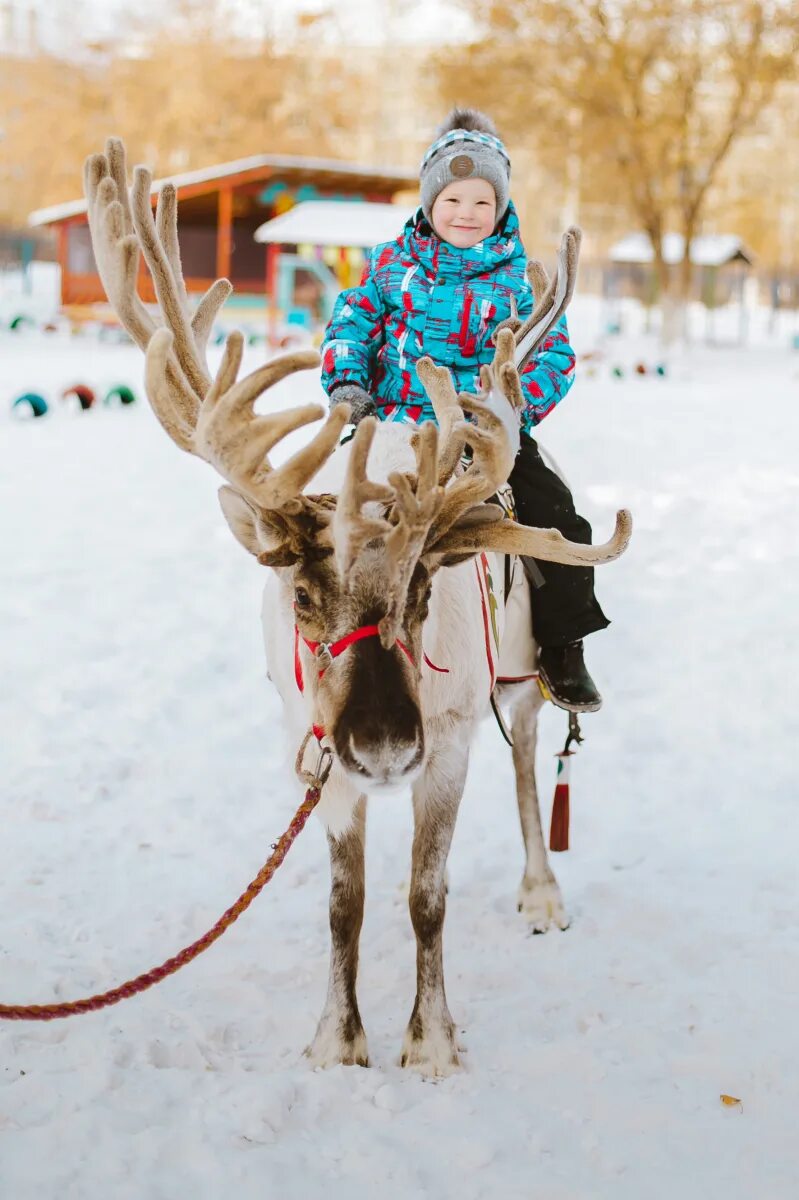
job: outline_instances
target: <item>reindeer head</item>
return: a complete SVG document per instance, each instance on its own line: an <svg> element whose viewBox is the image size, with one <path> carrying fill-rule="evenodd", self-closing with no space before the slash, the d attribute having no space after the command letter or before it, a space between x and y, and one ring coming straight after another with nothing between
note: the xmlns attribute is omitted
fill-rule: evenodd
<svg viewBox="0 0 799 1200"><path fill-rule="evenodd" d="M222 505L234 535L261 562L275 569L281 578L285 599L294 609L297 670L312 703L313 723L326 731L345 770L374 787L403 781L420 769L424 755L424 733L419 694L423 626L427 615L433 573L443 560L424 551L434 520L441 515L444 493L437 480L437 430L430 424L413 437L413 452L407 440L392 438L393 466L407 466L408 471L390 473L385 484L366 478L367 461L378 426L374 419L362 422L351 444L339 453L349 458L338 495L303 495L297 512L280 514L264 512L231 488L222 488Z"/></svg>
<svg viewBox="0 0 799 1200"><path fill-rule="evenodd" d="M318 366L318 355L308 352L285 355L238 381L244 343L239 333L229 335L220 367L212 379L205 360L205 347L214 318L232 289L227 281L216 281L191 315L179 257L176 192L170 184L161 189L155 219L150 206L151 177L139 167L129 196L123 144L110 140L105 153L86 160L86 182L89 222L98 270L120 320L146 354L145 389L159 421L179 447L210 462L229 483L219 491L222 508L235 537L263 564L276 570L295 614L298 675L310 697L314 724L324 728L344 769L370 788L405 781L420 769L424 756L424 730L419 695L423 631L434 572L491 549L581 565L610 561L624 551L630 532L629 514L619 512L614 536L606 545L591 547L567 542L557 531L527 528L504 519L501 509L487 502L509 475L518 445L519 367L558 319L572 291L579 235L572 230L564 239L559 273L551 285L535 263L531 274L544 293L532 317L522 327L517 320L498 333L495 362L481 369L482 396L456 395L448 372L423 359L417 369L436 411L438 426L426 425L413 435L407 463L380 483L368 479L367 464L375 433L375 419L362 421L349 448L345 478L337 494L310 494L309 484L336 448L350 414L346 405L336 406L309 442L281 465L273 467L268 454L289 433L321 418L325 410L315 404L257 416L253 402L272 384L296 371ZM140 249L153 278L163 323L154 319L135 293ZM466 445L472 454L466 470L459 465Z"/></svg>

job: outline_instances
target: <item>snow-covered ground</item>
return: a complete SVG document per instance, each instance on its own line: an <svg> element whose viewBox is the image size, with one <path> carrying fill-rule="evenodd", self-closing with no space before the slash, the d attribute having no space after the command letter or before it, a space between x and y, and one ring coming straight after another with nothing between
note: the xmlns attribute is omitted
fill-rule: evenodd
<svg viewBox="0 0 799 1200"><path fill-rule="evenodd" d="M629 554L600 573L599 594L614 624L589 642L589 662L607 697L573 769L573 851L554 862L574 922L568 932L529 937L513 902L523 863L509 756L492 722L480 732L453 848L445 946L449 1002L467 1048L463 1072L431 1085L396 1065L414 990L414 944L402 888L410 858L410 804L398 799L371 805L359 996L374 1066L313 1072L301 1055L322 1008L327 968L327 851L320 825L312 821L269 889L218 945L176 977L116 1009L46 1025L0 1024L0 1196L5 1200L221 1200L382 1199L679 1200L794 1200L799 1172L799 1046L796 1017L799 988L799 790L795 781L799 359L784 339L736 351L699 348L672 361L668 377L609 377L610 360L657 362L659 351L641 339L617 341L594 379L587 372L542 430L602 538L622 502L634 511L637 529ZM43 421L11 421L8 401L21 390L57 391L78 379L97 387L140 380L139 352L86 339L28 333L0 337L0 812L3 827L0 1003L42 1002L97 992L156 964L208 928L257 871L293 811L277 700L265 678L258 615L263 570L234 543L217 508L213 472L169 443L145 405L75 414L59 404ZM548 808L563 715L545 711L538 779ZM311 378L281 385L279 399L314 393ZM591 323L572 315L576 342Z"/></svg>

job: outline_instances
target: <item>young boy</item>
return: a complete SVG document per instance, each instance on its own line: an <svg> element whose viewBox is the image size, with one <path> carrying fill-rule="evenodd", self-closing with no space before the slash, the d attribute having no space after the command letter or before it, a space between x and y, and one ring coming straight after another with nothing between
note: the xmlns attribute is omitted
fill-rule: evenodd
<svg viewBox="0 0 799 1200"><path fill-rule="evenodd" d="M490 362L494 353L492 335L497 325L511 315L511 297L515 298L521 319L532 313L533 297L525 272L526 256L520 239L517 215L509 195L510 161L491 121L476 110L454 109L424 156L420 173L421 206L394 242L378 246L370 254L360 286L340 293L323 343L323 384L332 404L347 402L352 406L353 423L370 413L382 419L419 423L436 417L416 374L416 363L424 355L449 368L457 391L479 392L479 365ZM540 649L540 673L556 705L576 712L597 710L603 701L584 664L582 637L609 624L593 593L593 570L531 561L533 630ZM591 542L591 525L576 513L568 487L543 461L530 432L565 395L573 383L574 360L564 316L521 372L521 381L526 403L521 420L521 446L511 478L519 521L528 525L558 528L570 541Z"/></svg>

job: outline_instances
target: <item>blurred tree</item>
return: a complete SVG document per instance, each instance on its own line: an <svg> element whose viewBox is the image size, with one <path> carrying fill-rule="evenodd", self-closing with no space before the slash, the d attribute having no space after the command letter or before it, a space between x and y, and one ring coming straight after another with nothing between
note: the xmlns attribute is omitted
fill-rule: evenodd
<svg viewBox="0 0 799 1200"><path fill-rule="evenodd" d="M502 0L466 0L475 22L476 38L470 45L439 54L437 68L443 98L485 104L509 138L534 140L542 164L561 181L567 196L577 190L596 201L622 198L652 244L662 295L669 295L672 280L663 259L663 238L668 228L676 228L684 235L686 248L699 229L708 200L730 151L770 104L780 83L798 78L799 4L796 0L517 0L511 7ZM685 295L691 276L687 254L677 278L678 295Z"/></svg>
<svg viewBox="0 0 799 1200"><path fill-rule="evenodd" d="M87 141L93 137L92 115L103 111L103 95L92 76L79 64L61 62L46 54L32 57L10 57L0 61L0 222L24 224L28 212L39 205L43 192L58 198L75 198L77 178L76 165L82 162Z"/></svg>
<svg viewBox="0 0 799 1200"><path fill-rule="evenodd" d="M65 60L44 51L0 57L0 221L23 222L31 209L73 198L80 193L80 169L85 155L101 148L111 132L126 139L132 160L147 162L157 174L187 170L260 153L287 153L340 156L342 139L374 102L367 75L355 65L348 73L346 89L331 85L336 65L309 40L280 49L266 34L235 35L230 15L237 10L232 0L177 0L160 20L142 20L132 15L111 41L86 44L79 59Z"/></svg>

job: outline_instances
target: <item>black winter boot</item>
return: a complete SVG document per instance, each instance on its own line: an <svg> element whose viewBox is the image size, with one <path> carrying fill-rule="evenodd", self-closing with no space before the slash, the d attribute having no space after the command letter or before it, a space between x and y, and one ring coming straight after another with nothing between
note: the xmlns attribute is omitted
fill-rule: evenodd
<svg viewBox="0 0 799 1200"><path fill-rule="evenodd" d="M540 676L556 706L574 712L587 712L596 711L602 706L602 698L585 665L583 654L583 641L579 640L563 647L541 647L539 665Z"/></svg>

